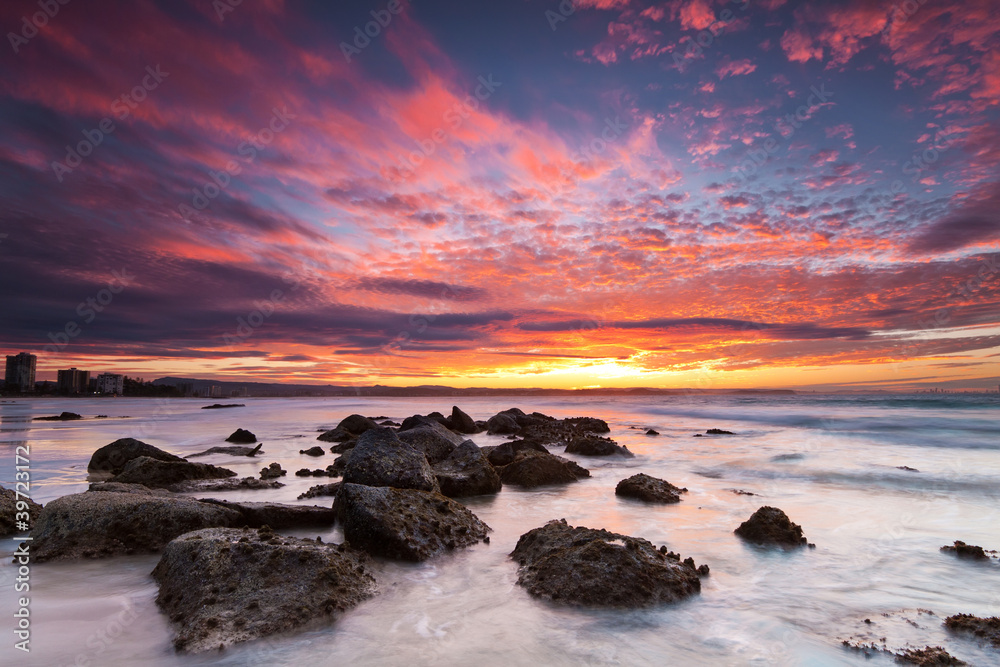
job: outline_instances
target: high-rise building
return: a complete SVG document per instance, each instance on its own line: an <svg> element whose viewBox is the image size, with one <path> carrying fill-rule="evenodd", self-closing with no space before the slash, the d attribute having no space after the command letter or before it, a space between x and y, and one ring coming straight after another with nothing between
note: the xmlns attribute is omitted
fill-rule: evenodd
<svg viewBox="0 0 1000 667"><path fill-rule="evenodd" d="M60 393L72 394L87 393L90 379L90 372L79 370L74 367L67 370L59 370L57 373L57 386Z"/></svg>
<svg viewBox="0 0 1000 667"><path fill-rule="evenodd" d="M5 384L8 389L15 389L21 392L32 392L35 388L35 379L37 356L32 354L23 352L16 355L6 355Z"/></svg>
<svg viewBox="0 0 1000 667"><path fill-rule="evenodd" d="M102 373L96 377L96 391L101 394L123 395L124 376L120 374Z"/></svg>

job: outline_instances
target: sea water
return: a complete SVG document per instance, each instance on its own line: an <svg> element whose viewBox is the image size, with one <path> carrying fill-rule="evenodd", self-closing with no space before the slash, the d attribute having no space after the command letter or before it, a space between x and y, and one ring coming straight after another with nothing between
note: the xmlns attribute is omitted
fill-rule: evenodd
<svg viewBox="0 0 1000 667"><path fill-rule="evenodd" d="M797 395L367 399L363 398L241 399L243 408L203 411L204 399L21 399L0 404L0 484L13 487L16 446L29 447L32 497L41 503L88 488L87 462L95 449L121 437L134 437L182 456L220 445L235 428L248 428L263 442L264 455L253 459L216 455L199 459L252 477L273 460L289 471L283 489L209 493L218 498L329 505L332 498L295 499L310 486L334 480L294 477L294 470L327 466L335 456L307 457L298 452L315 444L318 433L353 412L399 420L415 413L448 412L454 402L477 420L512 406L560 417L593 416L607 420L613 438L637 454L633 459L570 457L591 470L592 477L573 484L528 491L506 486L498 495L462 500L493 529L490 542L415 564L376 560L380 593L331 623L199 655L175 654L171 627L155 604L154 555L32 565L30 577L31 653L14 649L15 567L9 562L15 543L5 539L0 547L0 660L1 664L194 666L199 665L810 665L894 664L888 654L868 658L841 646L842 639L885 640L888 649L939 644L974 665L1000 665L1000 653L969 638L947 634L941 623L948 614L1000 615L1000 562L966 562L938 549L957 540L1000 550L1000 398L996 395L924 394L920 395ZM522 533L561 517L570 523L642 537L712 567L700 593L681 603L631 611L575 609L533 599L516 584L516 564L507 557ZM732 531L762 505L778 506L800 525L816 549L776 550L745 544ZM689 489L677 505L650 505L614 496L616 482L640 471ZM335 528L285 532L340 543L344 535ZM70 422L34 421L67 409L88 418ZM499 445L505 438L480 434L472 437L479 445ZM736 435L692 437L710 428L730 429Z"/></svg>

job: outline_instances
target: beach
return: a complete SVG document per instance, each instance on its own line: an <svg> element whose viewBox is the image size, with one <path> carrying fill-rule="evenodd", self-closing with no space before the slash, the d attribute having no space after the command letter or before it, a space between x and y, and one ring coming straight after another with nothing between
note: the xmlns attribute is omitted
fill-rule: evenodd
<svg viewBox="0 0 1000 667"><path fill-rule="evenodd" d="M30 447L32 499L41 504L88 489L87 461L96 449L120 438L133 437L182 457L219 445L237 428L250 429L262 443L263 455L252 458L214 454L197 460L254 477L271 461L289 471L280 489L200 493L198 497L330 506L333 498L296 499L312 485L335 480L293 476L295 470L332 464L335 454L312 458L298 453L319 443L316 436L352 413L401 421L411 415L450 411L453 403L478 421L511 407L562 417L590 416L608 421L611 438L635 454L634 458L577 456L549 448L589 469L591 476L571 484L526 490L506 485L498 494L459 499L492 529L489 541L413 564L376 558L373 568L380 592L334 621L200 655L174 652L171 623L156 605L157 585L149 575L160 559L156 554L34 564L31 571L31 664L262 665L322 664L401 665L555 665L606 664L817 665L894 664L889 654L866 657L841 645L846 638L886 637L890 649L937 644L973 665L997 664L997 650L945 630L941 621L950 614L1000 615L1000 563L965 561L939 549L957 540L1000 549L1000 396L983 394L833 395L627 397L238 399L245 407L204 411L205 399L19 399L0 404L0 484L13 487L16 446ZM517 585L517 565L508 556L523 533L563 517L571 525L606 529L663 545L712 568L699 593L681 602L631 610L583 609L537 600ZM769 549L743 542L732 531L763 505L784 509L816 549ZM615 496L616 483L636 473L646 473L688 490L678 504L654 505ZM13 543L6 540L0 553L0 609L15 609ZM340 544L344 532L338 527L280 532ZM85 419L60 423L33 420L65 411L80 413ZM480 446L498 446L508 438L480 433L469 436ZM24 660L10 640L0 650L5 662ZM715 427L734 435L704 435Z"/></svg>

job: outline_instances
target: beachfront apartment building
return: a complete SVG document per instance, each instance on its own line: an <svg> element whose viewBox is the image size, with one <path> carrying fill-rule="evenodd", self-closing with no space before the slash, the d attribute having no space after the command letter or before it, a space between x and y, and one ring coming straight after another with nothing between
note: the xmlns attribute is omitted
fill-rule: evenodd
<svg viewBox="0 0 1000 667"><path fill-rule="evenodd" d="M35 383L37 356L26 352L15 355L7 355L4 380L7 389L23 392L33 392L35 388Z"/></svg>
<svg viewBox="0 0 1000 667"><path fill-rule="evenodd" d="M96 378L96 393L103 394L122 395L124 387L124 375L109 373L101 373Z"/></svg>
<svg viewBox="0 0 1000 667"><path fill-rule="evenodd" d="M74 367L66 370L59 370L57 373L57 388L60 393L69 394L76 394L87 393L89 389L90 379L90 371L79 370Z"/></svg>

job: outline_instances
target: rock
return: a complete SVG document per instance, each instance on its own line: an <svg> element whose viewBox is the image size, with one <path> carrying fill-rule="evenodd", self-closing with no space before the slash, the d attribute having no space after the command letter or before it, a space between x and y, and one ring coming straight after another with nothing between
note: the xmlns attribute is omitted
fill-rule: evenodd
<svg viewBox="0 0 1000 667"><path fill-rule="evenodd" d="M502 483L530 488L552 484L563 484L577 481L581 477L589 476L589 472L577 466L571 466L570 462L548 453L543 453L530 450L524 450L518 454L513 462L501 469L500 476Z"/></svg>
<svg viewBox="0 0 1000 667"><path fill-rule="evenodd" d="M356 436L338 427L330 430L325 431L317 437L318 440L326 442L335 442L342 443L353 442Z"/></svg>
<svg viewBox="0 0 1000 667"><path fill-rule="evenodd" d="M298 499L304 499L325 496L336 496L341 486L341 482L333 482L335 483L324 484L313 486L307 491L299 495Z"/></svg>
<svg viewBox="0 0 1000 667"><path fill-rule="evenodd" d="M569 526L565 520L552 521L521 536L511 556L520 565L518 583L534 596L564 604L595 607L632 608L682 600L700 591L699 571L707 573L707 567L696 568L692 559L681 562L676 554L667 554L665 546L658 550L648 541L603 530Z"/></svg>
<svg viewBox="0 0 1000 667"><path fill-rule="evenodd" d="M749 496L753 496L760 495L755 493L741 489L736 489L733 488L729 489L725 489L736 495Z"/></svg>
<svg viewBox="0 0 1000 667"><path fill-rule="evenodd" d="M438 423L421 425L404 431L399 431L397 435L398 439L411 445L425 454L429 463L434 464L446 459L464 439Z"/></svg>
<svg viewBox="0 0 1000 667"><path fill-rule="evenodd" d="M736 435L733 432L715 428L706 430L706 434L711 435Z"/></svg>
<svg viewBox="0 0 1000 667"><path fill-rule="evenodd" d="M304 468L296 471L294 476L306 477L312 475L312 471L308 468Z"/></svg>
<svg viewBox="0 0 1000 667"><path fill-rule="evenodd" d="M318 437L319 440L331 442L346 442L354 440L367 431L378 427L377 423L373 419L357 414L352 414L342 420L338 424L334 429L327 431Z"/></svg>
<svg viewBox="0 0 1000 667"><path fill-rule="evenodd" d="M205 492L277 489L286 485L273 479L260 479L252 477L233 478L221 479L189 480L170 485L168 489L173 492Z"/></svg>
<svg viewBox="0 0 1000 667"><path fill-rule="evenodd" d="M24 496L18 498L16 490L0 487L0 537L28 532L26 528L18 528L18 522L23 521L30 527L34 525L43 506ZM22 502L22 509L18 509L18 502ZM28 516L16 516L22 512Z"/></svg>
<svg viewBox="0 0 1000 667"><path fill-rule="evenodd" d="M143 457L147 457L162 461L184 462L183 458L171 454L156 447L132 438L122 438L102 447L95 451L88 464L88 472L107 472L113 474L119 474L131 460Z"/></svg>
<svg viewBox="0 0 1000 667"><path fill-rule="evenodd" d="M120 554L138 554L158 551L171 540L184 533L206 527L241 525L242 517L238 511L184 497L107 491L103 492L88 492L60 497L48 503L41 512L32 533L31 549L33 562L82 558L97 558Z"/></svg>
<svg viewBox="0 0 1000 667"><path fill-rule="evenodd" d="M896 653L896 661L900 663L912 664L924 667L939 666L962 666L968 663L951 656L942 646L932 647L928 645L924 649L908 648Z"/></svg>
<svg viewBox="0 0 1000 667"><path fill-rule="evenodd" d="M958 614L946 618L945 625L951 631L971 633L977 637L988 641L995 647L1000 647L1000 617L992 617L988 618L978 617L968 614Z"/></svg>
<svg viewBox="0 0 1000 667"><path fill-rule="evenodd" d="M232 408L245 407L245 404L211 404L213 405L204 406L200 409L221 409Z"/></svg>
<svg viewBox="0 0 1000 667"><path fill-rule="evenodd" d="M438 421L428 416L420 415L412 415L412 416L405 418L399 427L399 431L404 431L426 425L433 426L436 424L441 425Z"/></svg>
<svg viewBox="0 0 1000 667"><path fill-rule="evenodd" d="M487 420L486 425L488 434L497 434L501 435L517 433L520 429L514 417L505 413L500 413Z"/></svg>
<svg viewBox="0 0 1000 667"><path fill-rule="evenodd" d="M981 546L969 545L962 541L955 541L953 546L945 546L941 547L941 551L952 552L959 557L977 560L988 560L989 556Z"/></svg>
<svg viewBox="0 0 1000 667"><path fill-rule="evenodd" d="M652 429L648 429L647 431L646 429L645 435L650 436L656 436L661 435L656 430Z"/></svg>
<svg viewBox="0 0 1000 667"><path fill-rule="evenodd" d="M351 440L335 445L331 446L329 449L330 452L336 454L342 454L354 448L356 444L356 440Z"/></svg>
<svg viewBox="0 0 1000 667"><path fill-rule="evenodd" d="M242 523L236 525L245 525L255 529L266 525L276 529L287 529L312 526L332 526L335 521L335 513L331 507L296 505L262 502L232 502L214 499L204 499L200 501L233 509L239 512L242 517Z"/></svg>
<svg viewBox="0 0 1000 667"><path fill-rule="evenodd" d="M438 493L412 489L366 486L344 481L334 503L338 520L343 526L345 538L352 547L362 549L374 555L410 561L422 561L447 550L468 546L488 538L489 527L462 505Z"/></svg>
<svg viewBox="0 0 1000 667"><path fill-rule="evenodd" d="M788 546L800 546L808 543L800 526L791 522L787 515L780 509L768 506L762 506L749 519L741 524L734 532L745 540L760 544L768 544Z"/></svg>
<svg viewBox="0 0 1000 667"><path fill-rule="evenodd" d="M278 462L272 462L265 468L260 471L260 478L263 480L274 479L287 474L287 471L282 468Z"/></svg>
<svg viewBox="0 0 1000 667"><path fill-rule="evenodd" d="M428 460L422 451L400 440L391 429L380 427L368 431L359 438L357 446L350 452L343 474L343 482L372 486L390 486L403 489L417 489L438 492L439 487Z"/></svg>
<svg viewBox="0 0 1000 667"><path fill-rule="evenodd" d="M171 496L172 492L168 489L152 488L140 484L109 482L102 482L100 483L91 483L87 490L91 492L106 492L129 493L150 496ZM204 481L214 481L212 480L201 480Z"/></svg>
<svg viewBox="0 0 1000 667"><path fill-rule="evenodd" d="M566 448L566 453L588 456L605 456L618 455L630 458L634 456L626 447L617 445L613 440L606 438L589 436L574 439Z"/></svg>
<svg viewBox="0 0 1000 667"><path fill-rule="evenodd" d="M173 643L177 650L192 653L220 649L229 645L295 629L320 619L331 621L377 592L376 581L368 569L370 562L366 557L344 547L276 535L273 531L217 528L188 533L168 544L152 575L159 585L157 603L178 630Z"/></svg>
<svg viewBox="0 0 1000 667"><path fill-rule="evenodd" d="M60 415L52 416L36 417L35 420L44 421L60 421L79 420L83 418L82 416L76 413L63 411Z"/></svg>
<svg viewBox="0 0 1000 667"><path fill-rule="evenodd" d="M479 428L477 427L475 422L471 417L456 406L453 406L450 421L450 428L458 433L465 434L474 434L479 432Z"/></svg>
<svg viewBox="0 0 1000 667"><path fill-rule="evenodd" d="M526 450L532 450L548 454L548 450L542 445L532 440L515 440L506 442L490 449L487 456L491 464L495 466L502 466L507 465L513 462L518 452Z"/></svg>
<svg viewBox="0 0 1000 667"><path fill-rule="evenodd" d="M902 470L910 472L920 472L919 470L905 465L901 466L897 466L896 468Z"/></svg>
<svg viewBox="0 0 1000 667"><path fill-rule="evenodd" d="M262 453L262 443L254 447L234 445L235 446L217 446L195 454L188 455L188 458L198 457L215 454L222 454L236 456L252 457Z"/></svg>
<svg viewBox="0 0 1000 667"><path fill-rule="evenodd" d="M257 437L251 432L241 428L239 428L226 439L227 442L247 444L257 443Z"/></svg>
<svg viewBox="0 0 1000 667"><path fill-rule="evenodd" d="M497 493L501 490L502 484L499 476L478 446L472 440L467 440L460 445L443 461L433 467L434 472L443 495L451 497L462 497Z"/></svg>
<svg viewBox="0 0 1000 667"><path fill-rule="evenodd" d="M666 481L640 473L618 482L615 492L618 496L634 498L648 502L667 503L677 503L681 501L680 494L688 492L686 488L679 488Z"/></svg>
<svg viewBox="0 0 1000 667"><path fill-rule="evenodd" d="M109 480L113 482L141 484L150 487L165 488L186 480L213 479L234 477L238 474L231 470L207 464L184 461L163 461L149 457L143 456L132 460L125 466L121 473Z"/></svg>
<svg viewBox="0 0 1000 667"><path fill-rule="evenodd" d="M299 451L300 454L303 454L316 457L325 455L325 450L319 446L315 446L308 449Z"/></svg>

